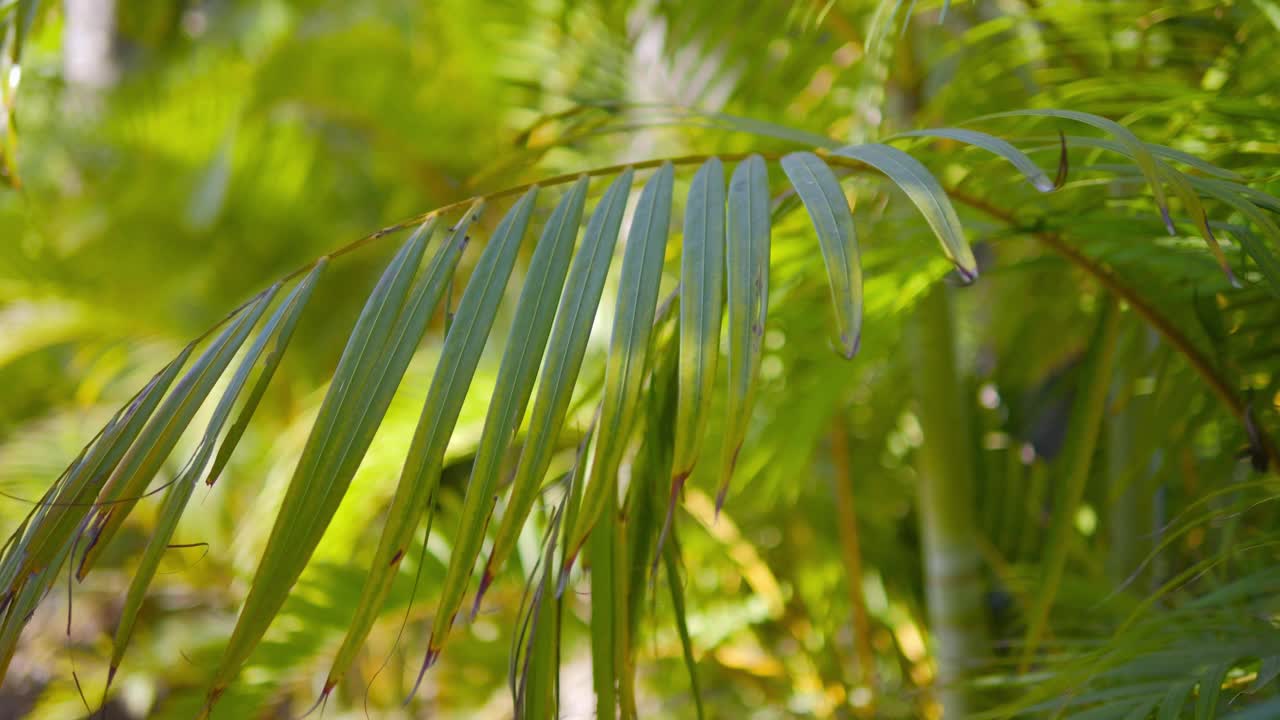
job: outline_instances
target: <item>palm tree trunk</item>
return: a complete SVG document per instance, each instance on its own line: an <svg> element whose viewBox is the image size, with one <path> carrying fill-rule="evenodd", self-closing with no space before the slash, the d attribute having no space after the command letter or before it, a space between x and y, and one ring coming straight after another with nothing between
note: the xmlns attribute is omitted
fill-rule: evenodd
<svg viewBox="0 0 1280 720"><path fill-rule="evenodd" d="M918 507L922 534L929 619L938 672L937 698L948 720L967 717L975 707L967 681L989 653L989 646L983 602L984 588L976 530L972 456L966 428L968 420L956 366L951 312L947 288L940 284L928 292L918 306L907 337L923 439L916 458L919 476Z"/></svg>
<svg viewBox="0 0 1280 720"><path fill-rule="evenodd" d="M1140 548L1141 538L1148 534L1143 521L1150 517L1149 511L1144 514L1140 507L1140 487L1146 467L1133 467L1135 410L1132 406L1141 400L1127 398L1128 388L1132 381L1132 363L1118 363L1114 375L1114 391L1118 397L1127 399L1127 405L1106 417L1105 453L1109 485L1122 484L1123 488L1110 504L1107 521L1108 545L1107 569L1111 582L1118 587L1126 584L1131 573L1138 569L1143 554Z"/></svg>

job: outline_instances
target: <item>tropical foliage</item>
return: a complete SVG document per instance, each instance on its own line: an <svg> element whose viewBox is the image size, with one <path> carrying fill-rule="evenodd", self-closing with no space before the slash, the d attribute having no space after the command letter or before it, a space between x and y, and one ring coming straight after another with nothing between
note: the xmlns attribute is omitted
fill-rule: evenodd
<svg viewBox="0 0 1280 720"><path fill-rule="evenodd" d="M1274 82L1280 6L1269 0L1229 3L853 2L432 3L193 2L161 7L5 2L4 262L0 265L0 485L6 543L0 556L0 699L35 716L276 717L307 712L552 716L1248 718L1280 715L1275 518L1280 300L1280 95Z"/></svg>

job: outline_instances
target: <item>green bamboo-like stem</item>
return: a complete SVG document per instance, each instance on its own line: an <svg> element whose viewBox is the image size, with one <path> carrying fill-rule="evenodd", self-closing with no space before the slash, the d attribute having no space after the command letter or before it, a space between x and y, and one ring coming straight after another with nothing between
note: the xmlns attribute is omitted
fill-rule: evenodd
<svg viewBox="0 0 1280 720"><path fill-rule="evenodd" d="M1070 422L1061 456L1060 474L1056 475L1053 516L1046 536L1037 596L1035 606L1028 615L1028 624L1019 666L1022 671L1029 669L1039 643L1048 628L1049 616L1064 574L1070 548L1074 540L1074 517L1083 499L1102 422L1114 367L1120 313L1114 300L1108 297L1099 312L1098 326L1092 337L1081 372L1081 385L1071 409Z"/></svg>
<svg viewBox="0 0 1280 720"><path fill-rule="evenodd" d="M1138 444L1135 439L1140 404L1144 400L1130 396L1135 373L1134 358L1140 357L1137 332L1129 335L1129 346L1116 363L1112 381L1116 408L1104 417L1104 445L1109 496L1107 517L1108 554L1107 559L1108 577L1113 584L1120 586L1130 581L1131 574L1138 569L1148 549L1143 547L1143 540L1149 533L1150 508L1146 507L1142 497L1146 472L1146 462L1134 462Z"/></svg>
<svg viewBox="0 0 1280 720"><path fill-rule="evenodd" d="M937 285L920 302L908 329L907 344L924 441L916 456L919 476L918 507L922 535L929 621L938 671L937 697L948 720L965 718L975 711L972 690L968 682L990 652L983 602L984 589L975 517L972 450L968 440L966 412L957 371L950 303L946 286Z"/></svg>
<svg viewBox="0 0 1280 720"><path fill-rule="evenodd" d="M856 516L852 474L850 468L849 438L841 412L837 412L832 420L830 432L837 515L839 519L839 536L852 612L852 621L857 659L857 685L871 693L867 702L859 706L856 713L860 717L873 716L875 711L875 655L871 640L871 629L862 582L863 575L859 533Z"/></svg>

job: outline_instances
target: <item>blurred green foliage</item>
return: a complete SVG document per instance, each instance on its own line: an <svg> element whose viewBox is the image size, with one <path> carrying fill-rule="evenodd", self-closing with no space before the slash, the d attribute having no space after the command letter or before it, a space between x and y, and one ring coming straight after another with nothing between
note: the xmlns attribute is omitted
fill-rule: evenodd
<svg viewBox="0 0 1280 720"><path fill-rule="evenodd" d="M0 211L0 491L0 531L9 534L94 433L185 344L263 288L332 249L433 208L565 173L676 156L826 148L1023 108L1060 107L1114 118L1143 138L1239 174L1260 214L1212 198L1212 173L1174 158L1193 181L1240 287L1232 286L1199 236L1194 209L1173 194L1178 235L1169 236L1134 160L1101 149L1091 128L1035 117L988 119L977 126L1014 143L1053 175L1065 130L1069 173L1064 187L1042 196L1000 158L949 140L898 140L951 190L984 274L961 289L925 223L901 191L861 174L844 180L862 252L864 327L855 361L839 356L826 274L813 230L778 165L771 163L773 241L758 397L727 505L715 518L716 462L700 463L677 510L677 584L707 717L937 717L917 495L924 435L903 338L920 298L943 283L952 302L964 425L954 429L973 454L973 507L991 641L972 686L992 715L1271 717L1280 662L1275 603L1276 474L1252 468L1278 429L1280 304L1265 259L1277 253L1280 135L1280 6L1273 2L955 2L942 18L942 2L572 2L228 0L108 4L108 84L73 77L68 57L94 42L70 17L80 5L8 1L3 7L7 120ZM109 717L191 718L198 713L356 314L400 240L383 238L331 262L262 405L223 477L191 502L168 552L112 690ZM449 445L429 538L420 529L368 644L326 705L328 715L507 717L513 712L507 674L547 529L600 397L620 264L616 259L539 506L475 620L460 617L445 653L408 704L456 537L467 482L533 243L526 242ZM215 717L298 717L315 700L356 606L440 354L445 318L435 317L337 514L272 629L218 705ZM0 717L79 718L98 703L125 590L160 507L157 497L140 504L84 583L57 582L30 622L0 691ZM644 717L695 716L673 595L661 579L632 586L637 711ZM575 575L564 597L558 643L560 717L592 715L589 582ZM1082 370L1100 310L1117 297L1116 349L1097 451L1072 457L1073 400L1095 379ZM664 466L664 365L654 359L624 477ZM208 403L151 486L173 478L196 448ZM1048 628L1029 666L1023 663L1028 616L1047 602ZM679 287L680 249L674 237L665 258L660 298ZM673 320L658 322L653 358L674 359ZM1065 558L1057 595L1045 594L1046 559ZM453 307L480 254L467 252L451 295ZM723 421L710 422L704 457L719 458ZM676 173L676 217L682 217L692 169ZM855 519L860 578L850 576L850 511ZM1085 467L1079 503L1063 489L1079 464ZM500 211L476 224L477 248L494 232ZM539 228L553 207L549 188L533 216ZM608 182L595 178L587 205L593 209Z"/></svg>

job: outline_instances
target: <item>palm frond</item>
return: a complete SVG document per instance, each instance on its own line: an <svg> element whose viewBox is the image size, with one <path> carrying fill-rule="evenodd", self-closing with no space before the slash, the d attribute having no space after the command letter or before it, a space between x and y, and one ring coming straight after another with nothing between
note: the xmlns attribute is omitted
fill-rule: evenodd
<svg viewBox="0 0 1280 720"><path fill-rule="evenodd" d="M516 195L471 270L441 347L425 402L355 608L320 695L326 698L348 673L384 606L424 517L430 534L449 447L484 349L489 343L542 188L571 184L544 225L518 299L472 468L421 672L437 659L471 584L495 508L504 458L524 432L511 489L477 586L475 607L511 554L532 513L560 442L605 287L635 171L655 167L633 209L620 265L602 384L588 396L597 404L596 420L532 577L512 676L518 704L529 709L556 696L545 665L558 655L562 595L582 550L591 568L593 661L601 713L635 712L634 659L646 568L665 563L684 661L697 694L690 628L679 579L674 523L683 484L720 434L720 504L739 457L757 393L771 296L806 291L793 268L811 268L813 246L771 255L771 229L794 221L790 193L771 198L766 158L777 161L813 222L830 289L842 356L852 358L862 340L863 266L852 213L836 172L888 177L913 203L963 280L976 281L980 269L952 199L1041 240L1131 306L1181 353L1243 424L1250 415L1239 388L1165 312L1071 240L1071 221L1060 231L1019 222L1017 211L943 185L918 158L889 144L867 143L826 151L666 158L547 179L441 208L343 247L256 296L162 370L85 448L5 546L0 565L4 602L0 657L11 659L28 618L68 561L82 580L119 537L124 524L263 315L269 318L220 394L192 459L171 485L126 599L110 670L115 675L160 560L201 475L212 484L229 460L326 265L402 228L418 225L387 266L350 333L305 444L228 644L212 675L204 713L227 691L286 604L351 485L428 326L449 289L483 207ZM1184 175L1163 158L1206 172L1211 166L1143 142L1121 124L1084 112L1035 110L988 117L1058 117L1110 132L1120 150L1136 164L1170 230L1174 229L1164 189L1167 182L1224 264L1254 256L1264 271L1238 273L1243 293L1273 289L1271 198L1236 181ZM1104 407L1109 364L1095 360L1099 381L1079 399L1084 417L1069 443L1077 460L1058 510L1079 505ZM944 128L903 134L974 144L1012 164L1041 193L1056 185L1013 143L978 131ZM1235 209L1264 238L1233 245L1215 239L1202 196ZM679 253L668 249L677 166L699 165L683 201L683 235ZM573 249L588 196L589 176L615 177L593 209L576 254ZM727 390L716 391L723 316L727 316ZM1217 662L1207 680L1192 679L1167 706L1177 708L1192 686L1211 687L1227 672ZM1025 648L1033 654L1054 592L1036 610ZM465 206L445 238L427 252L438 225ZM229 430L223 428L253 372L258 376ZM659 308L664 280L679 277L671 302ZM663 485L670 481L666 524L658 522ZM1049 585L1056 584L1065 555L1047 565ZM287 296L265 315L286 283L301 277ZM1097 347L1111 347L1115 326L1108 323ZM726 194L722 162L737 162ZM623 463L632 451L653 456L637 464Z"/></svg>

